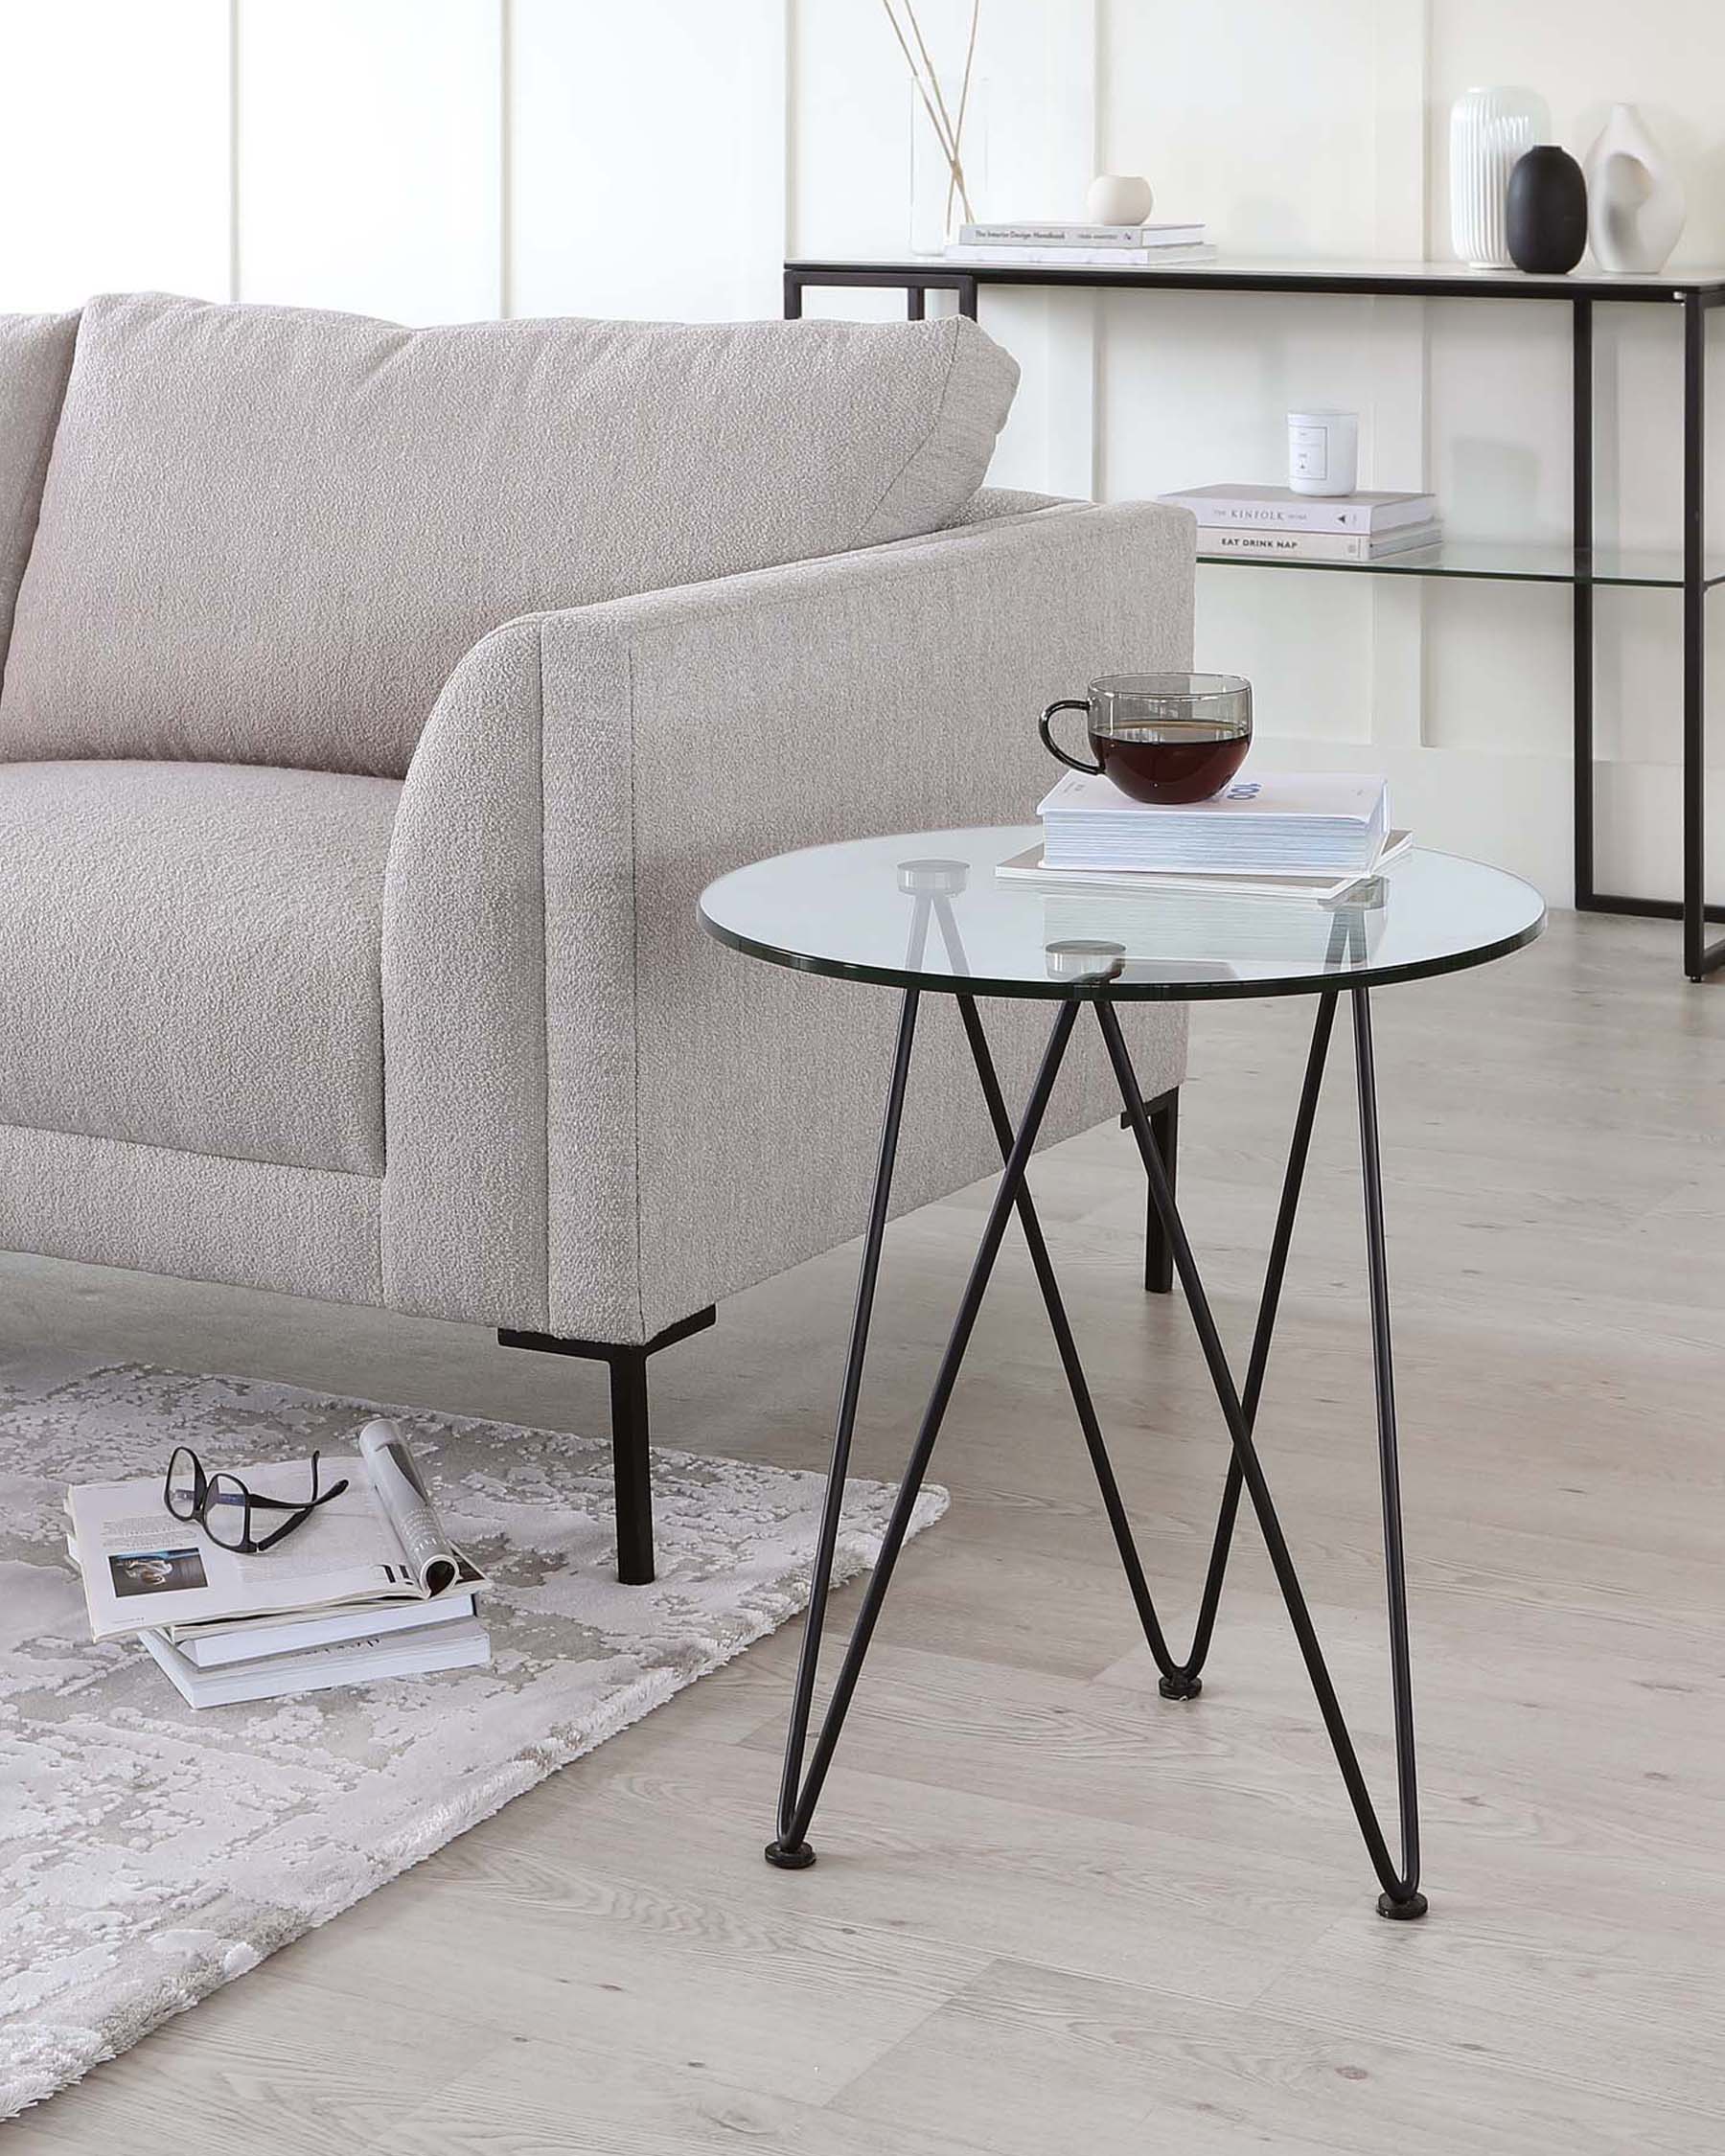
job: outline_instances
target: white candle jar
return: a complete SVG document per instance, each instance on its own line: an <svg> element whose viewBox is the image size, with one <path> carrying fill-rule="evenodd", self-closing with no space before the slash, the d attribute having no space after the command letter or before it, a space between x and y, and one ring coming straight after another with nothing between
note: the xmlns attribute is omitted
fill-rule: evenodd
<svg viewBox="0 0 1725 2156"><path fill-rule="evenodd" d="M1294 493L1311 495L1331 496L1350 494L1356 488L1358 469L1358 414L1329 409L1291 410L1288 415L1289 486Z"/></svg>

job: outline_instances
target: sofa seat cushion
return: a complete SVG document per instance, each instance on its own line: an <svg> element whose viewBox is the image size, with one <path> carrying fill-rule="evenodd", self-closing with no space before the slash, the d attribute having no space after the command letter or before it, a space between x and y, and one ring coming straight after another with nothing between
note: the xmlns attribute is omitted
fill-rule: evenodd
<svg viewBox="0 0 1725 2156"><path fill-rule="evenodd" d="M138 762L63 762L0 766L0 1122L180 1151L379 1177L382 1172L381 914L385 860L400 787L392 781L249 767Z"/></svg>
<svg viewBox="0 0 1725 2156"><path fill-rule="evenodd" d="M171 756L402 775L441 686L466 651L507 618L669 587L932 532L951 520L980 483L1018 378L1015 362L970 321L678 324L515 320L420 330L330 312L137 296L94 299L84 310L0 699L0 756Z"/></svg>

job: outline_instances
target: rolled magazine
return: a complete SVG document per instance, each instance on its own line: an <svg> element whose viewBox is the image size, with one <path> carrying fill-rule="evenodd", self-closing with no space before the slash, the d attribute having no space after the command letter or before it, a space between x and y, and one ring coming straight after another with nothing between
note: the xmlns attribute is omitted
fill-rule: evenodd
<svg viewBox="0 0 1725 2156"><path fill-rule="evenodd" d="M370 1475L373 1490L390 1522L424 1594L437 1595L454 1584L460 1570L459 1560L398 1427L387 1418L376 1417L358 1433L357 1444Z"/></svg>

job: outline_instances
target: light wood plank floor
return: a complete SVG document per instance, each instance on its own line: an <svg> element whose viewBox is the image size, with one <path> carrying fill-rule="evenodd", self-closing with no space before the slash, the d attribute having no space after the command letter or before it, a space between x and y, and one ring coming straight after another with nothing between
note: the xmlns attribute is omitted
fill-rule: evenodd
<svg viewBox="0 0 1725 2156"><path fill-rule="evenodd" d="M814 1834L822 1862L796 1876L762 1865L796 1635L787 1631L12 2128L5 2152L361 2151L795 2151L797 2156L1045 2156L1049 2149L1609 2156L1725 2149L1725 1744L1720 1407L1725 1371L1725 985L1684 986L1667 928L1560 916L1534 951L1482 974L1383 992L1377 1003L1431 1918L1387 1925L1254 1533L1245 1532L1201 1702L1158 1699L1022 1255L1006 1261L937 1457L953 1515L908 1552ZM1334 1667L1381 1792L1390 1762L1363 1258L1346 1040L1340 1037L1259 1435ZM588 1429L604 1428L602 1373L498 1351L483 1335L13 1259L0 1304L0 1348L40 1341ZM1125 1138L1105 1129L1047 1156L1036 1181L1150 1568L1184 1639L1224 1465L1224 1439L1184 1311L1136 1286L1142 1189ZM1242 1353L1310 1012L1278 1004L1199 1011L1184 1124L1182 1197L1230 1338ZM665 1356L655 1376L665 1441L810 1465L823 1459L855 1250L814 1263L726 1306L718 1330ZM900 1223L889 1241L860 1468L894 1474L986 1200L979 1189Z"/></svg>

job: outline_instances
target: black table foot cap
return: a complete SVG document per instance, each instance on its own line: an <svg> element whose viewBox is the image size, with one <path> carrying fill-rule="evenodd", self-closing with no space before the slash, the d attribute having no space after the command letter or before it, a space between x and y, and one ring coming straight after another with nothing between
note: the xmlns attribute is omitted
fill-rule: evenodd
<svg viewBox="0 0 1725 2156"><path fill-rule="evenodd" d="M816 1862L816 1851L804 1841L788 1847L781 1842L776 1840L765 1846L764 1854L767 1862L774 1868L793 1870L806 1869Z"/></svg>
<svg viewBox="0 0 1725 2156"><path fill-rule="evenodd" d="M1168 1700L1188 1700L1198 1697L1202 1690L1202 1680L1198 1676L1178 1674L1173 1676L1163 1675L1160 1677L1158 1688L1162 1697Z"/></svg>
<svg viewBox="0 0 1725 2156"><path fill-rule="evenodd" d="M1425 1893L1415 1891L1411 1896L1399 1901L1392 1899L1387 1892L1379 1895L1376 1907L1379 1915L1387 1919L1406 1921L1421 1918L1426 1915L1429 1906Z"/></svg>

